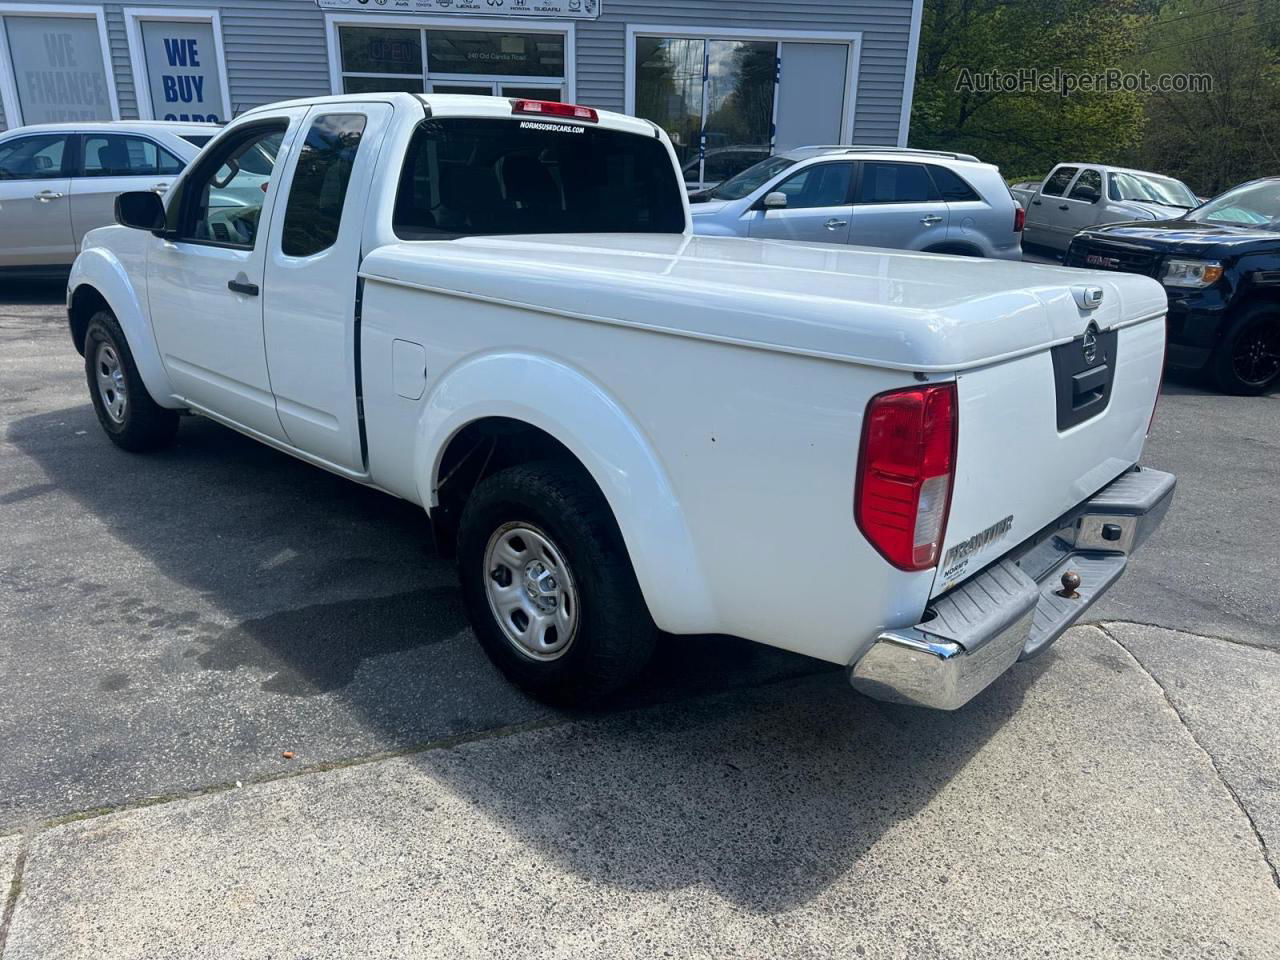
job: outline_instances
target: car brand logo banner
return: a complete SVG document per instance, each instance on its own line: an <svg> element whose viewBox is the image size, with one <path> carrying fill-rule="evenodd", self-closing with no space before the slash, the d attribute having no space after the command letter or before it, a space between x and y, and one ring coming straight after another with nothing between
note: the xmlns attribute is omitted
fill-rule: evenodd
<svg viewBox="0 0 1280 960"><path fill-rule="evenodd" d="M596 19L600 16L601 0L315 0L321 9L376 13L414 13L488 16L573 19Z"/></svg>

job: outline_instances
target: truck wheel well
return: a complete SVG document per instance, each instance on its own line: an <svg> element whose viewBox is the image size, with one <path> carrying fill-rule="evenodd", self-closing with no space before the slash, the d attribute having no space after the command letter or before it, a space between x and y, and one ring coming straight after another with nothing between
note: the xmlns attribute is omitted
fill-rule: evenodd
<svg viewBox="0 0 1280 960"><path fill-rule="evenodd" d="M1232 318L1241 311L1247 309L1256 303L1266 303L1280 309L1280 289L1264 287L1252 290L1231 306L1229 313ZM1222 326L1225 330L1226 323Z"/></svg>
<svg viewBox="0 0 1280 960"><path fill-rule="evenodd" d="M430 513L438 548L445 552L452 552L458 519L471 493L480 481L497 471L523 463L550 460L574 465L594 485L594 479L574 454L551 434L526 422L507 417L490 417L470 422L452 437L444 450L437 475L434 479L437 505Z"/></svg>
<svg viewBox="0 0 1280 960"><path fill-rule="evenodd" d="M94 288L85 283L75 289L72 296L68 313L71 333L76 350L83 356L85 336L89 322L93 315L102 310L110 310L109 305L103 296Z"/></svg>

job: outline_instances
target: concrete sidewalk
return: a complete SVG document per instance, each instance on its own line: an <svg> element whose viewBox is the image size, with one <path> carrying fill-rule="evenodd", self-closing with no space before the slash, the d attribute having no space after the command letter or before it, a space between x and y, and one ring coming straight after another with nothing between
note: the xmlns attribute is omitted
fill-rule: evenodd
<svg viewBox="0 0 1280 960"><path fill-rule="evenodd" d="M1280 953L1280 893L1252 822L1195 736L1194 714L1226 738L1205 695L1221 693L1208 679L1182 685L1175 658L1163 657L1161 683L1188 699L1175 712L1160 686L1119 643L1098 628L1079 628L1038 661L1020 666L975 703L953 715L886 706L852 696L839 676L827 674L604 718L508 732L458 745L45 827L21 845L26 857L2 960L197 957L913 957L1277 957ZM1262 651L1248 681L1274 704L1280 694L1280 656ZM1127 627L1121 642L1156 660L1161 632ZM11 868L20 842L0 839L0 862ZM1274 757L1274 730L1256 748L1260 763Z"/></svg>

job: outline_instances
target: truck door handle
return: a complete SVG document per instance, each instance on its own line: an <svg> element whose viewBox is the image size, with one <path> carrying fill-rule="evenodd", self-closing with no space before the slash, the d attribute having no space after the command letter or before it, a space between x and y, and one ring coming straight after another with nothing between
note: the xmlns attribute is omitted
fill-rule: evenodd
<svg viewBox="0 0 1280 960"><path fill-rule="evenodd" d="M1058 209L1062 211L1067 211L1070 209L1068 204L1059 205Z"/></svg>
<svg viewBox="0 0 1280 960"><path fill-rule="evenodd" d="M832 218L826 221L824 225L829 230L834 230L848 225L848 220Z"/></svg>
<svg viewBox="0 0 1280 960"><path fill-rule="evenodd" d="M1038 199L1032 201L1032 205L1036 205L1037 206L1041 205L1042 201Z"/></svg>
<svg viewBox="0 0 1280 960"><path fill-rule="evenodd" d="M920 222L927 226L931 226L941 222L943 217L935 215L928 215L921 218Z"/></svg>
<svg viewBox="0 0 1280 960"><path fill-rule="evenodd" d="M250 282L235 280L230 280L227 285L231 291L249 296L256 296L260 293L258 285Z"/></svg>
<svg viewBox="0 0 1280 960"><path fill-rule="evenodd" d="M170 184L161 182L153 185L150 190L159 194L166 192Z"/></svg>
<svg viewBox="0 0 1280 960"><path fill-rule="evenodd" d="M44 204L51 200L60 198L64 196L63 193L45 189L35 194L34 197Z"/></svg>

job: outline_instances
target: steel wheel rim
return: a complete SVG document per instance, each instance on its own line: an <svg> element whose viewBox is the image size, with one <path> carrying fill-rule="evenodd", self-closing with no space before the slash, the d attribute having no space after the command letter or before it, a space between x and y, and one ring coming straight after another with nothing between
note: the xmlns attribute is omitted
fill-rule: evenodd
<svg viewBox="0 0 1280 960"><path fill-rule="evenodd" d="M501 525L489 539L485 552L483 574L490 609L505 637L521 655L539 661L555 661L566 653L575 639L579 620L580 606L575 580L562 552L545 533L527 523L513 522Z"/></svg>
<svg viewBox="0 0 1280 960"><path fill-rule="evenodd" d="M99 343L94 356L94 369L99 393L105 413L114 424L122 425L125 421L128 409L128 393L121 362L115 347L111 343L104 341Z"/></svg>
<svg viewBox="0 0 1280 960"><path fill-rule="evenodd" d="M1273 379L1280 370L1280 323L1258 321L1250 326L1236 342L1232 353L1233 367L1236 375L1248 385L1263 385Z"/></svg>

